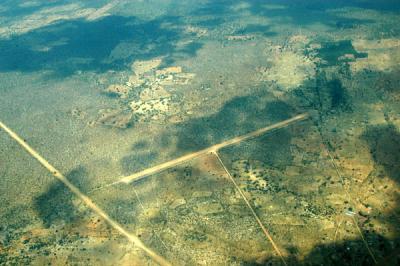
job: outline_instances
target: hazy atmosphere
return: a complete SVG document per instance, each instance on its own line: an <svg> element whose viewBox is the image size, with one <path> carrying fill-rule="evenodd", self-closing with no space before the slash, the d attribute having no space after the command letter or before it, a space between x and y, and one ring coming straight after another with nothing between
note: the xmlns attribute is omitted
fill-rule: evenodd
<svg viewBox="0 0 400 266"><path fill-rule="evenodd" d="M2 0L0 4L0 265L7 265L396 265L400 264L400 68L400 0L113 0L46 0Z"/></svg>

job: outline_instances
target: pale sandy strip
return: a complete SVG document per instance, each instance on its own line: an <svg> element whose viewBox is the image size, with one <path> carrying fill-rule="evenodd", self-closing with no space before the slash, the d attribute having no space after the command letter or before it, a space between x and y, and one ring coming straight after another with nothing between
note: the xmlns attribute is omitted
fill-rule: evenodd
<svg viewBox="0 0 400 266"><path fill-rule="evenodd" d="M229 178L234 185L237 190L238 191L248 207L258 224L269 241L285 266L287 264L280 250L270 234L263 224L255 211L248 200L241 188L239 187L234 179L224 164L218 153L215 151L213 152L212 152L216 157L226 173Z"/></svg>
<svg viewBox="0 0 400 266"><path fill-rule="evenodd" d="M114 0L100 8L94 11L94 12L87 16L87 20L92 21L107 15L107 12L117 5L119 1L118 0Z"/></svg>
<svg viewBox="0 0 400 266"><path fill-rule="evenodd" d="M154 260L161 265L172 265L162 257L149 248L145 246L143 242L140 239L126 231L118 222L114 220L99 207L88 197L85 195L55 168L32 148L14 132L4 124L0 120L0 127L7 133L19 144L33 157L49 171L49 172L66 186L77 196L90 208L97 214L107 221L114 229L118 231L127 238L131 242L144 251L150 257Z"/></svg>
<svg viewBox="0 0 400 266"><path fill-rule="evenodd" d="M142 178L162 171L178 165L195 158L201 155L220 150L221 149L241 142L258 136L263 134L269 131L285 127L295 122L308 118L308 114L304 113L306 114L301 114L286 120L277 123L257 130L244 135L240 136L234 138L212 146L202 150L192 153L183 156L178 158L155 166L144 170L134 174L124 177L117 181L108 185L112 185L120 183L129 183L138 180Z"/></svg>

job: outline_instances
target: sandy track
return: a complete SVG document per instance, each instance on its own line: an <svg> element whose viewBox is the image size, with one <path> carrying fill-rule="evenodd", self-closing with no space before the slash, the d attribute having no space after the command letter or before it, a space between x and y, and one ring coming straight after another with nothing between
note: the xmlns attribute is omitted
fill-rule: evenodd
<svg viewBox="0 0 400 266"><path fill-rule="evenodd" d="M308 113L304 113L294 117L263 128L257 130L244 135L233 138L207 148L183 156L161 164L155 166L122 178L112 184L123 183L130 183L141 179L145 177L162 171L178 165L195 158L208 153L215 152L221 149L241 142L261 135L267 132L281 128L283 128L291 124L308 118Z"/></svg>

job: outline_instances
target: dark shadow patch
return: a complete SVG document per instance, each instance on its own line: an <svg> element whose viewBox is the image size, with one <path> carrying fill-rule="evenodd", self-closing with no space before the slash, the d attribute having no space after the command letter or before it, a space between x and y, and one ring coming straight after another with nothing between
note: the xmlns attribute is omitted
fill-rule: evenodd
<svg viewBox="0 0 400 266"><path fill-rule="evenodd" d="M114 92L101 91L100 94L112 99L120 99L120 95Z"/></svg>
<svg viewBox="0 0 400 266"><path fill-rule="evenodd" d="M121 163L123 170L125 174L130 174L136 172L137 172L148 167L156 162L158 157L158 152L154 151L145 151L137 152L139 151L135 151L131 154L129 154L122 158Z"/></svg>
<svg viewBox="0 0 400 266"><path fill-rule="evenodd" d="M177 148L181 151L196 151L232 138L258 129L294 116L295 110L286 103L278 101L267 101L265 97L269 97L260 93L255 93L254 95L234 98L225 104L218 113L210 116L194 119L182 124L178 125L176 134L178 139Z"/></svg>
<svg viewBox="0 0 400 266"><path fill-rule="evenodd" d="M399 238L393 239L389 239L379 234L369 231L364 231L363 234L365 239L356 239L346 240L334 243L316 245L303 259L299 259L294 253L284 258L288 265L325 265L329 266L340 265L353 266L376 265L391 265L395 266L400 264L400 243ZM270 257L261 262L254 262L245 265L281 265L280 257ZM367 248L366 248L364 240L367 242L369 247L372 251L377 263L375 262ZM292 246L286 249L289 250L294 248Z"/></svg>
<svg viewBox="0 0 400 266"><path fill-rule="evenodd" d="M134 151L141 150L145 149L149 147L149 143L148 142L143 140L144 141L139 141L133 144L132 146L132 150Z"/></svg>
<svg viewBox="0 0 400 266"><path fill-rule="evenodd" d="M277 33L270 30L271 26L267 25L250 24L241 29L234 33L238 35L255 34L259 34L265 37L269 37L276 36L277 34Z"/></svg>
<svg viewBox="0 0 400 266"><path fill-rule="evenodd" d="M259 161L265 164L270 168L274 168L283 170L293 162L293 156L290 148L292 137L291 131L287 129L281 129L279 130L242 143L241 144L226 148L221 150L221 154L232 162L239 160Z"/></svg>
<svg viewBox="0 0 400 266"><path fill-rule="evenodd" d="M80 216L73 203L75 196L64 184L57 180L56 180L48 187L47 191L34 199L34 208L46 228L47 228L56 223L62 222L71 223L77 220ZM87 174L86 168L80 167L65 175L67 179L84 192L87 186L87 182L85 178Z"/></svg>
<svg viewBox="0 0 400 266"><path fill-rule="evenodd" d="M162 27L162 23L180 24L178 17L162 17L156 20L148 21L142 21L132 17L108 16L99 20L89 21L82 19L70 21L64 21L35 30L8 40L0 40L0 71L19 71L26 72L46 70L52 71L55 76L67 76L79 71L94 71L103 72L109 70L121 70L134 60L144 60L163 55L171 56L175 52L189 56L193 56L202 46L195 42L177 51L175 45L183 36L182 32L175 28L168 28Z"/></svg>
<svg viewBox="0 0 400 266"><path fill-rule="evenodd" d="M273 102L268 102L265 106L262 111L265 115L268 115L269 119L275 123L278 122L285 120L294 116L296 112L295 113L295 108L291 106L287 103L283 101L271 101Z"/></svg>
<svg viewBox="0 0 400 266"><path fill-rule="evenodd" d="M365 1L355 0L351 1L341 0L339 3L343 5L349 4L349 3L356 7L375 10L382 11L396 12L400 10L400 2L397 0L383 0L377 1L369 0Z"/></svg>
<svg viewBox="0 0 400 266"><path fill-rule="evenodd" d="M313 0L286 0L285 2L303 3L306 7L312 10L316 10L325 11L329 9L333 9L347 7L353 7L383 11L394 11L400 9L400 3L396 0L382 0L378 2L371 0L337 0L333 1Z"/></svg>
<svg viewBox="0 0 400 266"><path fill-rule="evenodd" d="M192 42L187 44L183 47L175 50L173 59L172 57L168 57L164 60L164 64L167 65L173 65L176 60L181 59L185 59L196 56L198 50L200 50L203 45L202 43L196 42Z"/></svg>
<svg viewBox="0 0 400 266"><path fill-rule="evenodd" d="M252 95L234 98L228 102L215 114L205 117L196 118L177 125L166 133L159 137L153 147L166 147L172 143L176 143L176 149L175 156L162 160L166 161L188 153L193 152L209 147L213 145L250 132L270 125L292 117L299 113L294 108L286 103L281 101L269 100L271 96L262 92L257 92ZM162 162L158 160L162 157L156 150L151 151L147 151L135 152L124 157L120 162L125 173L130 174L152 166ZM264 153L259 154L260 160L266 161L271 160L277 162L279 156L277 153L276 158L269 157L267 160ZM263 150L265 151L271 148L266 143ZM258 141L263 142L263 137Z"/></svg>
<svg viewBox="0 0 400 266"><path fill-rule="evenodd" d="M315 84L305 87L301 92L297 90L296 95L305 99L299 99L313 109L316 110L322 115L326 115L330 113L341 112L353 112L353 102L348 89L344 87L340 79L335 77L331 79L327 79L325 71L318 71L316 76L316 80Z"/></svg>
<svg viewBox="0 0 400 266"><path fill-rule="evenodd" d="M237 3L236 1L228 0L219 0L221 1L216 1L206 2L204 5L193 12L192 15L199 16L203 16L210 15L217 16L232 12L231 8L232 4Z"/></svg>
<svg viewBox="0 0 400 266"><path fill-rule="evenodd" d="M217 17L219 18L212 18L201 20L197 22L196 21L196 26L208 28L206 29L213 29L217 26L222 24L228 19L221 17Z"/></svg>
<svg viewBox="0 0 400 266"><path fill-rule="evenodd" d="M400 183L400 133L393 124L389 124L387 125L371 126L367 128L365 132L362 134L361 138L366 141L370 149L370 152L374 161L379 168L389 177L399 183Z"/></svg>
<svg viewBox="0 0 400 266"><path fill-rule="evenodd" d="M322 47L318 50L319 56L322 59L327 63L325 64L332 66L337 65L343 62L348 62L353 61L358 58L364 58L368 57L368 53L358 53L354 48L352 44L351 40L342 40L344 41L332 42L328 42L322 43ZM353 55L355 59L344 58L343 55ZM344 60L338 60L341 56Z"/></svg>
<svg viewBox="0 0 400 266"><path fill-rule="evenodd" d="M358 20L353 19L346 19L344 20L339 20L334 23L334 26L339 29L352 29L359 25Z"/></svg>
<svg viewBox="0 0 400 266"><path fill-rule="evenodd" d="M375 265L375 264L364 243L360 238L355 240L349 240L334 244L325 244L316 246L308 256L304 259L303 263L307 265L371 265ZM366 235L367 239L374 251L378 250L383 254L389 254L393 249L388 239L386 239L379 235ZM383 260L384 258L379 256L377 260ZM375 252L375 256L378 256L377 252Z"/></svg>
<svg viewBox="0 0 400 266"><path fill-rule="evenodd" d="M275 4L283 7L281 8L268 8L265 1L261 0L246 1L249 5L248 10L255 15L267 17L271 19L279 19L279 23L286 23L303 26L311 25L317 23L321 23L336 28L335 24L339 22L347 26L359 24L372 23L374 20L364 19L345 18L332 12L328 14L328 10L337 8L350 7L355 6L349 1L339 3L336 1L327 1L315 0L311 1L299 0L288 0L280 1L282 0L268 1L268 4Z"/></svg>
<svg viewBox="0 0 400 266"><path fill-rule="evenodd" d="M348 100L350 96L348 94L347 89L343 86L341 81L338 79L333 79L327 83L327 88L328 86L329 93L331 100L331 108L336 109L344 109L348 110L349 109Z"/></svg>

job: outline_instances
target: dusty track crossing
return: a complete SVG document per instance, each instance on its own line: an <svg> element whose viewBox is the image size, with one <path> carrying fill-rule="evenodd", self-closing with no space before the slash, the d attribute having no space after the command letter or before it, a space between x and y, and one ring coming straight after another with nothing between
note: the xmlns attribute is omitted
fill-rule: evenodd
<svg viewBox="0 0 400 266"><path fill-rule="evenodd" d="M162 257L146 246L144 244L139 238L133 235L124 229L118 222L113 219L99 207L88 197L84 194L74 185L60 172L54 167L31 147L13 131L0 121L0 127L32 156L56 178L60 181L67 187L90 208L94 212L104 219L111 226L120 233L124 236L131 242L141 249L150 257L159 264L163 266L172 265Z"/></svg>
<svg viewBox="0 0 400 266"><path fill-rule="evenodd" d="M55 177L67 187L93 211L105 220L116 230L126 237L131 242L144 251L148 256L161 265L171 265L169 262L149 248L137 237L125 230L118 222L114 220L91 200L88 196L84 194L75 186L60 172L38 153L13 131L0 121L0 127ZM227 174L232 179L233 183L238 187L220 158L217 152L221 149L264 134L270 131L286 127L295 122L307 119L309 114L304 113L291 118L263 128L257 130L244 135L233 138L201 150L152 167L131 175L124 177L117 181L106 186L109 186L120 183L130 183L151 175L173 167L198 157L202 155L211 153L215 155ZM251 210L256 219L276 251L281 258L283 263L286 264L280 251L261 222L244 195L242 195L248 206Z"/></svg>
<svg viewBox="0 0 400 266"><path fill-rule="evenodd" d="M267 132L288 126L291 124L308 118L308 114L304 113L283 121L277 123L257 130L244 135L233 138L218 144L212 146L202 150L188 154L183 156L161 164L155 166L125 177L123 177L119 180L109 185L121 183L130 183L141 179L145 177L162 171L173 167L208 153L215 152L221 149L241 142L261 135Z"/></svg>

